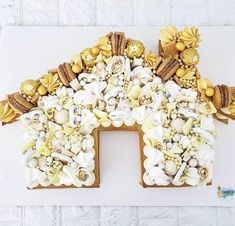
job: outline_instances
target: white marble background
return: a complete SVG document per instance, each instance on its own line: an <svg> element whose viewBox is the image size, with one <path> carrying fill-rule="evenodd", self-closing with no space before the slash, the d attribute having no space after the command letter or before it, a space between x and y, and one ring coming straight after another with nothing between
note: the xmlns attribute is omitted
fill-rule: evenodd
<svg viewBox="0 0 235 226"><path fill-rule="evenodd" d="M108 25L115 26L128 25L132 26L147 25L163 25L167 23L172 23L175 25L184 25L188 24L199 25L235 25L235 0L0 0L0 27L7 25L50 25L67 26L71 25L84 26L104 26ZM68 207L64 206L42 207L14 206L16 207L0 207L0 226L71 226L75 225L80 226L200 226L235 226L235 208L207 207Z"/></svg>

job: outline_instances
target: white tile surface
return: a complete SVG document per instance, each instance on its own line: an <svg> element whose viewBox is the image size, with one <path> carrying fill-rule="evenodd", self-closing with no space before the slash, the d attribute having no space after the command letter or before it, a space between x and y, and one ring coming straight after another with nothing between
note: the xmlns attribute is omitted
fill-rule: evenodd
<svg viewBox="0 0 235 226"><path fill-rule="evenodd" d="M190 24L197 25L235 25L235 0L196 0L192 1L186 0L128 0L124 1L120 0L113 1L103 0L16 0L0 0L0 26L9 25L120 25L161 25L169 22L178 25ZM103 225L122 226L136 225L143 226L175 226L188 225L193 226L200 225L207 226L211 225L224 226L235 226L235 208L212 208L199 207L195 208L189 207L185 208L165 207L133 207L129 208L125 207L54 207L20 207L10 207L0 208L0 226L37 225L50 226L54 225L83 226Z"/></svg>

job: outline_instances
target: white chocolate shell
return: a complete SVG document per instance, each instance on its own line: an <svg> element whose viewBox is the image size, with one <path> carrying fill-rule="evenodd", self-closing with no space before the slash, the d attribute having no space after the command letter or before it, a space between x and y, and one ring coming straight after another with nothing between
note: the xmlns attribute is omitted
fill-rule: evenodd
<svg viewBox="0 0 235 226"><path fill-rule="evenodd" d="M215 139L213 135L209 132L200 128L193 128L193 131L201 136L209 145L213 145L215 141Z"/></svg>
<svg viewBox="0 0 235 226"><path fill-rule="evenodd" d="M193 186L197 186L199 183L200 175L199 177L197 168L191 167L187 169L186 174L186 178L185 182L190 185Z"/></svg>
<svg viewBox="0 0 235 226"><path fill-rule="evenodd" d="M205 144L204 144L200 146L199 146L196 151L195 156L198 161L200 166L204 166L207 162L212 162L214 160L214 156L215 152L214 151L209 145Z"/></svg>
<svg viewBox="0 0 235 226"><path fill-rule="evenodd" d="M52 157L57 158L62 161L65 162L71 163L72 162L72 158L69 157L65 155L58 152L52 152L51 155Z"/></svg>
<svg viewBox="0 0 235 226"><path fill-rule="evenodd" d="M172 128L174 128L175 129L177 133L181 133L184 125L185 123L185 121L183 119L179 118L172 120L170 124Z"/></svg>
<svg viewBox="0 0 235 226"><path fill-rule="evenodd" d="M93 157L94 157L93 153L88 152L88 153L83 152L85 151L80 151L78 155L72 158L78 163L78 165L81 167L86 168L93 167L94 163Z"/></svg>
<svg viewBox="0 0 235 226"><path fill-rule="evenodd" d="M188 118L188 119L184 125L183 126L182 131L183 129L183 134L188 135L192 128L193 124L193 119L192 118Z"/></svg>
<svg viewBox="0 0 235 226"><path fill-rule="evenodd" d="M58 106L59 98L55 95L53 96L43 96L41 101L39 101L43 104L43 108L46 112L48 109L56 108L57 104ZM39 105L40 107L40 104Z"/></svg>
<svg viewBox="0 0 235 226"><path fill-rule="evenodd" d="M55 122L60 125L62 125L69 121L69 112L67 110L63 109L62 110L55 113L54 118Z"/></svg>
<svg viewBox="0 0 235 226"><path fill-rule="evenodd" d="M98 97L100 97L103 90L106 88L107 84L106 82L94 82L84 85L84 89L91 92Z"/></svg>
<svg viewBox="0 0 235 226"><path fill-rule="evenodd" d="M175 98L179 95L181 88L181 87L174 82L173 81L169 81L165 83L164 86L166 90L166 93L167 91L170 95L171 96Z"/></svg>
<svg viewBox="0 0 235 226"><path fill-rule="evenodd" d="M81 81L83 79L89 83L93 82L94 81L98 81L99 79L100 78L96 75L87 73L80 73L78 76L78 80Z"/></svg>
<svg viewBox="0 0 235 226"><path fill-rule="evenodd" d="M112 121L111 120L107 118L102 118L104 119L100 119L99 121L101 125L102 126L107 128L108 127L112 124Z"/></svg>
<svg viewBox="0 0 235 226"><path fill-rule="evenodd" d="M164 172L161 168L157 167L153 167L149 169L148 170L147 172L146 170L146 174L147 176L153 183L154 184L166 186L167 185L170 183L170 179L169 178ZM147 180L146 181L147 183Z"/></svg>
<svg viewBox="0 0 235 226"><path fill-rule="evenodd" d="M94 115L99 119L103 119L108 118L108 116L107 112L99 110L100 109L94 108L93 111Z"/></svg>
<svg viewBox="0 0 235 226"><path fill-rule="evenodd" d="M137 107L132 110L131 112L131 116L135 119L138 124L142 125L144 122L146 114L146 107L144 106L140 106L142 107Z"/></svg>
<svg viewBox="0 0 235 226"><path fill-rule="evenodd" d="M88 105L95 104L97 97L94 95L93 95L91 91L87 90L80 90L76 92L74 96L74 101L75 105Z"/></svg>
<svg viewBox="0 0 235 226"><path fill-rule="evenodd" d="M85 135L83 140L82 143L82 148L84 151L88 151L92 149L94 145L94 140L93 136L89 135Z"/></svg>

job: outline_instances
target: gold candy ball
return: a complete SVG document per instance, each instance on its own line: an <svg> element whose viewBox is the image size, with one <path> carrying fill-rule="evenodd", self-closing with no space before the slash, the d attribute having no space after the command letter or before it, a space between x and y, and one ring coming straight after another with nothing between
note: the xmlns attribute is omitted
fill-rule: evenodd
<svg viewBox="0 0 235 226"><path fill-rule="evenodd" d="M177 42L175 46L178 51L184 51L185 50L185 46L182 42L178 42L178 44Z"/></svg>
<svg viewBox="0 0 235 226"><path fill-rule="evenodd" d="M179 68L176 72L176 75L179 77L183 77L185 74L185 70L183 68Z"/></svg>
<svg viewBox="0 0 235 226"><path fill-rule="evenodd" d="M100 51L100 49L99 48L95 46L95 48L94 46L91 50L94 55L98 55Z"/></svg>
<svg viewBox="0 0 235 226"><path fill-rule="evenodd" d="M186 49L180 53L180 57L184 64L186 64L188 66L196 66L194 65L198 64L199 60L199 55L196 49L191 48L187 48L189 49Z"/></svg>
<svg viewBox="0 0 235 226"><path fill-rule="evenodd" d="M43 96L44 95L47 93L47 88L45 86L41 85L37 88L39 89L37 90L39 95Z"/></svg>
<svg viewBox="0 0 235 226"><path fill-rule="evenodd" d="M214 95L214 89L211 87L210 87L206 89L205 92L206 96L210 97Z"/></svg>
<svg viewBox="0 0 235 226"><path fill-rule="evenodd" d="M78 64L74 64L72 67L72 71L75 73L80 73L82 70L81 66Z"/></svg>

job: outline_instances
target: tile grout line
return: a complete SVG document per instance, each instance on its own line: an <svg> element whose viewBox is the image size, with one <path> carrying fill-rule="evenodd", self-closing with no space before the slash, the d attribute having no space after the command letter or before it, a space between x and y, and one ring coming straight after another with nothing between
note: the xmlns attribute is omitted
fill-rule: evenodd
<svg viewBox="0 0 235 226"><path fill-rule="evenodd" d="M62 219L61 210L61 206L57 206L59 207L59 212L58 210L59 214L59 226L62 226Z"/></svg>
<svg viewBox="0 0 235 226"><path fill-rule="evenodd" d="M25 226L25 206L22 206L22 225Z"/></svg>
<svg viewBox="0 0 235 226"><path fill-rule="evenodd" d="M20 0L20 13L19 11L20 15L20 25L23 25L23 0Z"/></svg>
<svg viewBox="0 0 235 226"><path fill-rule="evenodd" d="M137 226L139 226L139 216L138 211L139 213L138 208L140 207L136 206L136 220Z"/></svg>
<svg viewBox="0 0 235 226"><path fill-rule="evenodd" d="M179 206L175 207L177 208L177 226L179 226Z"/></svg>
<svg viewBox="0 0 235 226"><path fill-rule="evenodd" d="M56 11L57 15L57 26L61 25L60 24L60 4L59 0L57 0L56 9L57 13Z"/></svg>
<svg viewBox="0 0 235 226"><path fill-rule="evenodd" d="M215 208L214 217L215 226L219 225L218 224L217 220L218 218L218 207L213 207Z"/></svg>
<svg viewBox="0 0 235 226"><path fill-rule="evenodd" d="M102 206L97 206L98 208L98 217L97 215L98 226L101 226L101 222L100 219L101 221L100 217L101 213L100 215L101 207Z"/></svg>

